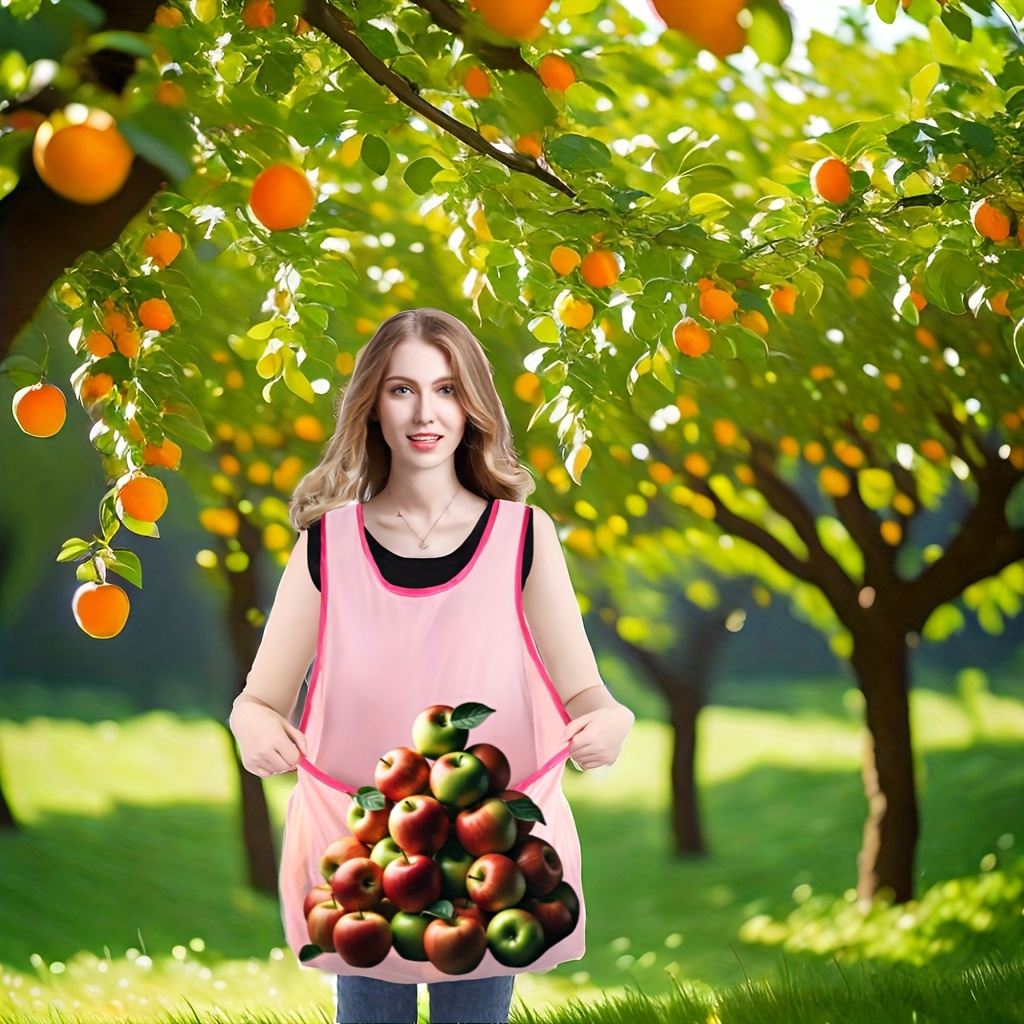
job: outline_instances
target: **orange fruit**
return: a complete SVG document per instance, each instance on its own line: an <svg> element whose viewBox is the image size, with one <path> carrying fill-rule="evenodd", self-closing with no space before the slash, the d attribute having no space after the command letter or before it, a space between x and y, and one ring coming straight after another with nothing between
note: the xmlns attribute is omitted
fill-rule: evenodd
<svg viewBox="0 0 1024 1024"><path fill-rule="evenodd" d="M582 260L580 267L581 275L586 283L594 288L603 288L613 286L619 278L620 270L615 254L605 249L596 249L589 252Z"/></svg>
<svg viewBox="0 0 1024 1024"><path fill-rule="evenodd" d="M576 267L580 265L581 259L576 251L566 246L560 245L554 248L549 257L550 264L557 274L565 276L572 272Z"/></svg>
<svg viewBox="0 0 1024 1024"><path fill-rule="evenodd" d="M105 331L112 335L116 335L129 329L129 323L127 319L123 314L111 311L103 318L102 325Z"/></svg>
<svg viewBox="0 0 1024 1024"><path fill-rule="evenodd" d="M140 323L148 329L161 332L173 326L175 322L174 314L168 302L161 298L152 298L144 301L139 305L138 314Z"/></svg>
<svg viewBox="0 0 1024 1024"><path fill-rule="evenodd" d="M247 27L255 29L267 28L273 25L276 17L272 0L247 0L242 11L242 20Z"/></svg>
<svg viewBox="0 0 1024 1024"><path fill-rule="evenodd" d="M737 426L733 421L725 419L718 419L713 422L712 427L712 432L715 439L718 444L724 446L730 446L734 444L739 436L739 431Z"/></svg>
<svg viewBox="0 0 1024 1024"><path fill-rule="evenodd" d="M776 287L773 291L770 297L770 303L776 312L782 314L793 314L795 310L795 306L798 295L798 291L794 285L785 284Z"/></svg>
<svg viewBox="0 0 1024 1024"><path fill-rule="evenodd" d="M109 373L102 372L95 374L87 375L81 383L80 394L81 399L86 400L96 399L107 395L114 386L114 379Z"/></svg>
<svg viewBox="0 0 1024 1024"><path fill-rule="evenodd" d="M1008 296L1008 291L1004 290L991 296L988 301L990 309L995 313L1002 316L1013 318L1013 315L1009 309L1007 304Z"/></svg>
<svg viewBox="0 0 1024 1024"><path fill-rule="evenodd" d="M716 287L715 283L711 278L703 277L698 280L697 286L700 292L703 292Z"/></svg>
<svg viewBox="0 0 1024 1024"><path fill-rule="evenodd" d="M706 476L710 471L710 465L705 456L697 452L689 452L683 460L683 466L685 470L693 476L702 477Z"/></svg>
<svg viewBox="0 0 1024 1024"><path fill-rule="evenodd" d="M482 99L488 97L491 93L491 84L487 74L480 66L474 65L467 72L463 83L468 95L475 99Z"/></svg>
<svg viewBox="0 0 1024 1024"><path fill-rule="evenodd" d="M313 442L321 442L325 437L323 425L318 418L310 414L304 414L297 417L293 424L295 435L302 440Z"/></svg>
<svg viewBox="0 0 1024 1024"><path fill-rule="evenodd" d="M537 159L543 154L542 145L540 137L534 133L528 133L519 137L514 144L514 149L519 152Z"/></svg>
<svg viewBox="0 0 1024 1024"><path fill-rule="evenodd" d="M563 92L576 81L574 70L567 60L557 53L548 53L540 61L537 68L542 83L548 88Z"/></svg>
<svg viewBox="0 0 1024 1024"><path fill-rule="evenodd" d="M296 16L296 23L294 29L294 34L298 36L308 34L311 30L311 26L302 16Z"/></svg>
<svg viewBox="0 0 1024 1024"><path fill-rule="evenodd" d="M927 305L927 299L919 292L911 288L908 298L919 312L923 310Z"/></svg>
<svg viewBox="0 0 1024 1024"><path fill-rule="evenodd" d="M514 38L525 39L532 39L538 34L540 20L550 5L550 0L516 0L512 3L507 0L475 0L475 6L486 25L494 31Z"/></svg>
<svg viewBox="0 0 1024 1024"><path fill-rule="evenodd" d="M651 0L652 5L667 27L681 32L702 48L721 58L742 50L746 43L746 29L738 23L737 16L746 4L746 0L716 0L712 3L698 0Z"/></svg>
<svg viewBox="0 0 1024 1024"><path fill-rule="evenodd" d="M142 522L156 522L167 509L168 497L163 483L154 477L138 474L130 479L118 489L117 495L121 502L122 508L127 515Z"/></svg>
<svg viewBox="0 0 1024 1024"><path fill-rule="evenodd" d="M261 171L254 181L250 192L249 206L257 220L270 230L285 230L298 227L306 222L316 202L316 194L310 182L302 172L289 164L274 164Z"/></svg>
<svg viewBox="0 0 1024 1024"><path fill-rule="evenodd" d="M88 582L81 585L75 592L72 599L72 609L76 622L82 630L92 637L104 639L114 637L124 628L130 609L130 602L124 590L115 584L92 582Z"/></svg>
<svg viewBox="0 0 1024 1024"><path fill-rule="evenodd" d="M33 162L40 177L51 190L65 198L83 205L93 205L106 201L118 193L124 185L131 170L134 153L114 125L113 119L100 114L90 123L69 124L54 131L51 121L44 122L37 130L32 147Z"/></svg>
<svg viewBox="0 0 1024 1024"><path fill-rule="evenodd" d="M825 450L822 444L816 441L810 441L804 448L804 456L807 461L818 465L824 461L826 454Z"/></svg>
<svg viewBox="0 0 1024 1024"><path fill-rule="evenodd" d="M155 93L155 97L156 101L164 105L175 107L179 107L185 104L187 97L185 90L176 82L164 80L160 82Z"/></svg>
<svg viewBox="0 0 1024 1024"><path fill-rule="evenodd" d="M791 457L797 457L800 453L800 445L796 438L788 435L781 438L778 445L780 452L785 455Z"/></svg>
<svg viewBox="0 0 1024 1024"><path fill-rule="evenodd" d="M848 291L853 295L858 298L863 296L869 288L869 284L863 277L849 277L846 282Z"/></svg>
<svg viewBox="0 0 1024 1024"><path fill-rule="evenodd" d="M239 515L234 509L226 508L208 508L200 511L199 518L201 525L208 531L217 535L227 537L234 537L238 534L240 523Z"/></svg>
<svg viewBox="0 0 1024 1024"><path fill-rule="evenodd" d="M112 353L115 347L113 342L108 335L101 331L93 330L86 338L85 344L91 354L98 358L102 358Z"/></svg>
<svg viewBox="0 0 1024 1024"><path fill-rule="evenodd" d="M140 338L138 332L133 330L128 330L117 335L116 342L117 349L127 358L132 359L138 356L140 349Z"/></svg>
<svg viewBox="0 0 1024 1024"><path fill-rule="evenodd" d="M566 327L584 330L591 322L594 314L593 306L585 300L577 300L570 294L564 297L556 306L556 314L560 322Z"/></svg>
<svg viewBox="0 0 1024 1024"><path fill-rule="evenodd" d="M713 287L700 292L699 307L702 314L713 322L721 323L729 319L739 306L728 291Z"/></svg>
<svg viewBox="0 0 1024 1024"><path fill-rule="evenodd" d="M918 327L915 331L915 339L924 347L933 350L937 348L938 344L932 332L922 327Z"/></svg>
<svg viewBox="0 0 1024 1024"><path fill-rule="evenodd" d="M842 497L848 494L851 488L851 483L848 475L835 467L829 466L823 466L819 473L819 484L825 493L833 497Z"/></svg>
<svg viewBox="0 0 1024 1024"><path fill-rule="evenodd" d="M146 465L155 465L174 470L179 468L182 451L181 447L169 438L165 438L161 445L157 446L148 444L144 445L144 460Z"/></svg>
<svg viewBox="0 0 1024 1024"><path fill-rule="evenodd" d="M875 432L881 427L881 420L875 413L867 413L862 417L861 424L862 428L868 432Z"/></svg>
<svg viewBox="0 0 1024 1024"><path fill-rule="evenodd" d="M12 401L12 411L15 419L21 429L30 436L43 437L53 436L60 430L66 419L66 402L63 392L56 386L42 381L16 391Z"/></svg>
<svg viewBox="0 0 1024 1024"><path fill-rule="evenodd" d="M866 280L870 279L871 267L867 260L862 256L858 256L850 261L849 267L851 275L862 278Z"/></svg>
<svg viewBox="0 0 1024 1024"><path fill-rule="evenodd" d="M171 264L181 251L182 245L182 239L177 233L170 229L165 228L150 235L146 238L143 247L146 256L154 260L157 265L164 268Z"/></svg>
<svg viewBox="0 0 1024 1024"><path fill-rule="evenodd" d="M677 348L682 354L693 357L699 356L705 353L710 349L711 339L707 330L690 317L684 317L673 327L673 340Z"/></svg>
<svg viewBox="0 0 1024 1024"><path fill-rule="evenodd" d="M161 5L155 10L154 20L155 24L165 27L177 27L181 25L183 21L183 15L178 9L165 5Z"/></svg>
<svg viewBox="0 0 1024 1024"><path fill-rule="evenodd" d="M756 310L748 310L740 313L738 317L738 323L743 327L752 331L762 337L765 337L769 331L769 325L767 320L762 313Z"/></svg>
<svg viewBox="0 0 1024 1024"><path fill-rule="evenodd" d="M972 225L982 237L995 241L1003 241L1009 236L1011 229L1011 223L1008 215L985 199L980 199L973 204L971 208Z"/></svg>
<svg viewBox="0 0 1024 1024"><path fill-rule="evenodd" d="M947 175L948 180L955 183L960 183L972 177L973 173L969 167L963 163L959 163L950 169Z"/></svg>
<svg viewBox="0 0 1024 1024"><path fill-rule="evenodd" d="M844 162L834 157L825 157L815 162L810 172L810 182L812 190L819 198L834 204L842 204L849 198L852 189L849 169Z"/></svg>
<svg viewBox="0 0 1024 1024"><path fill-rule="evenodd" d="M934 439L923 439L919 446L919 449L922 455L930 461L936 462L940 461L945 457L946 453L944 446L938 441Z"/></svg>

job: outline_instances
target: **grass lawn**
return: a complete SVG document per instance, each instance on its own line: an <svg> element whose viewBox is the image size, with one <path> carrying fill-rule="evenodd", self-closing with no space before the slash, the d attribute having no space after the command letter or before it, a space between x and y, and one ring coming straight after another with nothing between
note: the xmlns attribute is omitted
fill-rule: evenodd
<svg viewBox="0 0 1024 1024"><path fill-rule="evenodd" d="M588 912L588 954L545 975L520 975L516 993L535 1015L579 999L586 1005L639 988L653 997L686 996L705 1011L701 1020L867 1020L854 995L875 992L883 975L924 1012L943 1003L929 981L919 993L888 964L921 961L971 991L1014 992L1023 974L956 975L986 957L1011 957L1005 917L952 915L945 943L929 946L912 919L904 946L878 944L867 964L847 936L807 938L810 906L836 922L853 884L864 806L859 774L860 714L856 699L839 696L830 703L802 699L798 686L775 709L713 706L702 715L700 769L703 814L711 856L697 862L670 857L667 828L669 732L659 721L639 720L617 765L583 774L566 773L565 787L581 833ZM193 1005L202 1020L328 1020L331 1010L330 976L297 966L282 937L276 901L245 888L229 738L218 723L160 712L134 716L117 709L106 719L94 694L56 700L28 691L0 725L0 771L22 833L0 838L0 897L6 926L0 930L0 1019L158 1020L171 1007L186 1020ZM951 694L922 690L912 693L924 830L918 856L919 890L961 879L1016 877L1021 849L1024 703L982 692L968 706ZM837 986L848 1015L823 1015L811 996ZM292 779L278 776L267 785L278 827ZM778 997L802 970L799 999ZM89 722L60 716L77 707L90 707ZM837 947L847 947L844 966L830 962ZM997 1020L997 1005L975 1020ZM763 1015L788 1006L791 1018Z"/></svg>

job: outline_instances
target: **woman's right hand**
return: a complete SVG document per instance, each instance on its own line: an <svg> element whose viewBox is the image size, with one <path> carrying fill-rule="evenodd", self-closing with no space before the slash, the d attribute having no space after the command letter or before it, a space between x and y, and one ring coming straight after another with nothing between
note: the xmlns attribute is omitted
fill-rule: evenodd
<svg viewBox="0 0 1024 1024"><path fill-rule="evenodd" d="M307 755L306 737L299 730L272 708L243 694L235 702L229 720L229 726L237 742L242 763L246 770L260 777L265 777L294 770L300 758Z"/></svg>

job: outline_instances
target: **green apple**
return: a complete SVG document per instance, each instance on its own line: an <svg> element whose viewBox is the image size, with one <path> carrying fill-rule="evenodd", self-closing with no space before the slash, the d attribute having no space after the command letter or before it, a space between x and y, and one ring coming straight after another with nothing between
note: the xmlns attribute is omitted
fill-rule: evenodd
<svg viewBox="0 0 1024 1024"><path fill-rule="evenodd" d="M423 935L432 918L426 916L420 913L410 913L403 911L397 911L391 919L390 923L393 939L394 948L403 958L416 961L424 961L428 959L424 947Z"/></svg>
<svg viewBox="0 0 1024 1024"><path fill-rule="evenodd" d="M524 910L517 908L510 908L499 911L489 922L486 931L488 946L497 961L506 966L524 966L534 962L544 949L545 941L543 929L536 917Z"/></svg>
<svg viewBox="0 0 1024 1024"><path fill-rule="evenodd" d="M449 899L467 895L466 877L470 867L475 862L476 857L457 844L449 843L436 854L434 858L441 871L442 879L442 898Z"/></svg>
<svg viewBox="0 0 1024 1024"><path fill-rule="evenodd" d="M370 859L377 863L383 869L392 861L403 856L403 851L394 838L389 835L375 843L370 852Z"/></svg>
<svg viewBox="0 0 1024 1024"><path fill-rule="evenodd" d="M414 721L412 729L413 742L418 752L427 758L437 758L447 753L463 750L470 730L454 726L451 722L451 715L455 709L448 705L433 705L423 710Z"/></svg>

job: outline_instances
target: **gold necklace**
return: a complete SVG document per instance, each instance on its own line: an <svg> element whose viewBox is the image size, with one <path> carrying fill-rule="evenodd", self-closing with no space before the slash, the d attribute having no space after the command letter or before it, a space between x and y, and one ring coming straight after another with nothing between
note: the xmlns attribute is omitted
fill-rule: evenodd
<svg viewBox="0 0 1024 1024"><path fill-rule="evenodd" d="M432 531L434 527L450 506L459 492L456 493L442 512L435 520L434 523L422 538L419 535L397 507L395 506L397 516L403 519L406 524L418 538L420 542L418 547L423 548L428 547L426 539Z"/></svg>

